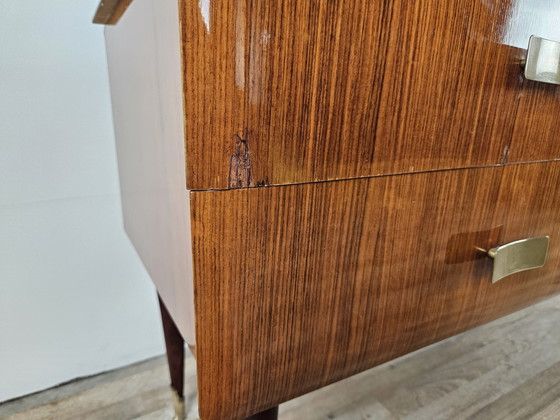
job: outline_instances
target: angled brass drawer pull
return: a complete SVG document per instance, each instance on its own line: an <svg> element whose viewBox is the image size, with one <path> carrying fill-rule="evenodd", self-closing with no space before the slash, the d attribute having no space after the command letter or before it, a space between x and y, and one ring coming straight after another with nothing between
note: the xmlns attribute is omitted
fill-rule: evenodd
<svg viewBox="0 0 560 420"><path fill-rule="evenodd" d="M545 39L534 36L531 36L527 53L527 57L524 63L524 70L525 78L534 81L560 85L560 42Z"/></svg>
<svg viewBox="0 0 560 420"><path fill-rule="evenodd" d="M513 274L523 271L542 267L546 261L548 251L549 237L547 236L524 239L490 249L487 254L494 260L492 283L495 283L504 278Z"/></svg>

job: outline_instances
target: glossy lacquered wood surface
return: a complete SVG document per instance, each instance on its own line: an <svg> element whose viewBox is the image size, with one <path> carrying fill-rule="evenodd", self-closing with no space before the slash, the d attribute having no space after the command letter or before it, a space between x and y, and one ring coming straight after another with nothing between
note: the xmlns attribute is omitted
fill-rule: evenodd
<svg viewBox="0 0 560 420"><path fill-rule="evenodd" d="M386 1L232 0L216 1L180 0L184 73L185 117L188 189L234 188L266 184L271 185L476 166L560 157L556 135L560 108L559 87L540 88L524 82L520 63L532 31L560 41L559 0L470 0ZM237 170L239 142L247 149L243 161L249 166L242 183L231 179L231 167ZM536 139L541 152L533 152Z"/></svg>
<svg viewBox="0 0 560 420"><path fill-rule="evenodd" d="M426 173L267 188L191 193L193 229L199 403L202 420L239 419L411 351L486 322L560 292L560 162ZM550 247L547 265L491 284L492 261L475 247L486 249L515 240L549 234Z"/></svg>
<svg viewBox="0 0 560 420"><path fill-rule="evenodd" d="M510 162L522 161L534 161L560 157L560 85L546 84L525 80L523 90L520 97L509 157ZM557 9L557 23L560 21L560 4ZM560 22L558 27L560 33ZM556 39L560 41L560 36Z"/></svg>

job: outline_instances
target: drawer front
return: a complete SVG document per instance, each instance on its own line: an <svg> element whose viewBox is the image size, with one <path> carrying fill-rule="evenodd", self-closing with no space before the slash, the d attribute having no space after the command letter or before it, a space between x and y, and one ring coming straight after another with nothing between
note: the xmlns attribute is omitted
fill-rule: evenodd
<svg viewBox="0 0 560 420"><path fill-rule="evenodd" d="M560 131L560 88L547 86L524 80L520 64L532 34L560 41L560 0L528 0L521 2L498 0L413 0L384 1L236 0L210 1L181 0L186 147L189 190L232 188L263 184L272 185L497 164L560 158L560 148L556 133Z"/></svg>
<svg viewBox="0 0 560 420"><path fill-rule="evenodd" d="M276 187L191 193L193 232L197 347L200 413L204 420L241 418L509 313L560 292L560 162L549 162ZM518 273L492 285L492 261L475 247L486 249L517 240L544 235L551 237L548 260L543 268Z"/></svg>

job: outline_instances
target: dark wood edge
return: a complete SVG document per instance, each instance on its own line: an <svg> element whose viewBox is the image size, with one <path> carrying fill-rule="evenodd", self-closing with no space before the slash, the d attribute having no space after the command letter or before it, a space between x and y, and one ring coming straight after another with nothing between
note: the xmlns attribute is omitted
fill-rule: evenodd
<svg viewBox="0 0 560 420"><path fill-rule="evenodd" d="M184 340L160 296L158 295L159 304L166 347L166 351L170 373L171 381L171 386L177 393L180 398L183 398L184 390Z"/></svg>
<svg viewBox="0 0 560 420"><path fill-rule="evenodd" d="M278 418L279 409L278 406L270 408L270 409L246 418L245 420L277 420Z"/></svg>
<svg viewBox="0 0 560 420"><path fill-rule="evenodd" d="M101 0L92 22L98 24L112 25L116 24L124 13L132 1L133 0Z"/></svg>

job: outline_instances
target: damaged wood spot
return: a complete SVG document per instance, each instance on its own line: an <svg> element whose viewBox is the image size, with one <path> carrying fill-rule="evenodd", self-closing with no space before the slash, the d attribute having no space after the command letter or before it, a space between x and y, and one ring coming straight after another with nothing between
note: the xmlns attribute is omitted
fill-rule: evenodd
<svg viewBox="0 0 560 420"><path fill-rule="evenodd" d="M247 140L236 134L236 153L231 156L230 165L230 169L228 181L228 187L231 189L251 187L252 185L250 152Z"/></svg>
<svg viewBox="0 0 560 420"><path fill-rule="evenodd" d="M505 147L502 162L504 165L508 163L509 158L510 146L508 145L506 146Z"/></svg>
<svg viewBox="0 0 560 420"><path fill-rule="evenodd" d="M268 176L266 176L264 180L261 181L257 181L256 185L257 187L261 187L268 186L270 184Z"/></svg>

